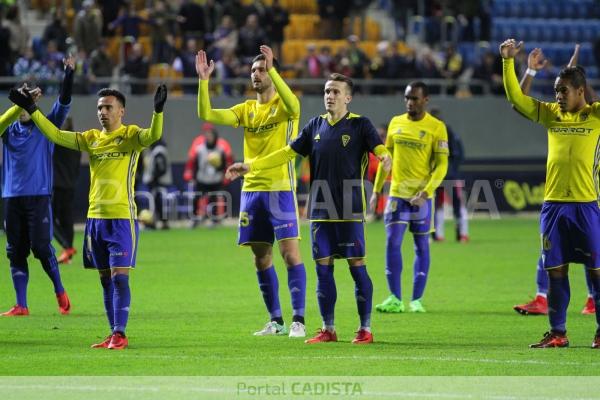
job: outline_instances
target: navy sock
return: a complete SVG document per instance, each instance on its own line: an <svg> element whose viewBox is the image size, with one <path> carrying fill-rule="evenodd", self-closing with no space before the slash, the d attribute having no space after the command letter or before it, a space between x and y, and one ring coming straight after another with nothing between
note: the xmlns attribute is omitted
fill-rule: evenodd
<svg viewBox="0 0 600 400"><path fill-rule="evenodd" d="M570 288L568 276L562 277L553 277L549 274L549 289L547 297L548 299L548 312L551 329L556 332L566 332L566 314L570 299Z"/></svg>
<svg viewBox="0 0 600 400"><path fill-rule="evenodd" d="M259 287L262 293L265 304L270 315L271 320L275 320L275 318L281 318L282 316L278 292L279 287L277 275L274 266L272 266L262 271L258 270L257 273Z"/></svg>
<svg viewBox="0 0 600 400"><path fill-rule="evenodd" d="M536 279L537 285L537 293L543 294L547 294L548 290L549 281L548 277L548 273L543 267L542 259L541 256L538 260L537 269Z"/></svg>
<svg viewBox="0 0 600 400"><path fill-rule="evenodd" d="M429 240L429 235L423 234L416 234L414 237L415 252L414 269L413 291L412 300L422 299L425 288L427 282L430 265Z"/></svg>
<svg viewBox="0 0 600 400"><path fill-rule="evenodd" d="M10 269L14 287L16 294L16 304L22 307L27 308L27 288L29 276L28 266L26 265L20 267L11 265Z"/></svg>
<svg viewBox="0 0 600 400"><path fill-rule="evenodd" d="M113 307L114 311L114 325L113 332L118 332L125 333L129 315L131 296L129 284L129 276L124 274L117 274L112 277L112 281L114 286Z"/></svg>
<svg viewBox="0 0 600 400"><path fill-rule="evenodd" d="M592 288L591 292L593 297L596 308L596 314L597 328L600 332L600 276L596 275L593 271L586 271L586 275L589 283Z"/></svg>
<svg viewBox="0 0 600 400"><path fill-rule="evenodd" d="M109 274L109 276L101 276L100 280L103 290L103 295L104 305L109 324L112 332L115 326L114 321L114 309L113 305L114 287L112 279Z"/></svg>
<svg viewBox="0 0 600 400"><path fill-rule="evenodd" d="M64 288L61 281L60 272L57 260L53 253L49 257L41 259L40 261L44 270L52 282L56 294L64 293Z"/></svg>
<svg viewBox="0 0 600 400"><path fill-rule="evenodd" d="M288 276L288 286L290 293L294 319L294 321L299 317L303 317L305 313L306 282L306 273L304 264L303 263L287 268Z"/></svg>
<svg viewBox="0 0 600 400"><path fill-rule="evenodd" d="M337 291L334 276L334 265L329 266L317 264L316 271L318 280L317 285L317 298L322 318L325 326L334 326L334 315L335 305L337 298Z"/></svg>
<svg viewBox="0 0 600 400"><path fill-rule="evenodd" d="M360 318L360 324L361 328L370 328L370 320L372 307L373 287L372 282L367 271L366 265L358 266L350 267L351 274L355 282L355 295L358 313Z"/></svg>
<svg viewBox="0 0 600 400"><path fill-rule="evenodd" d="M401 286L401 277L403 266L401 250L401 246L404 234L408 225L396 223L386 226L386 235L387 239L386 244L386 276L390 292L395 295L398 299L402 299Z"/></svg>

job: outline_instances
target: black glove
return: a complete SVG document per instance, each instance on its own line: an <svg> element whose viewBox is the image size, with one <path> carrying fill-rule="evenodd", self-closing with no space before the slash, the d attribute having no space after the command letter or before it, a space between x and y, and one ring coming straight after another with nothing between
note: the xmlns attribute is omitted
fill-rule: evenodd
<svg viewBox="0 0 600 400"><path fill-rule="evenodd" d="M65 73L63 81L61 87L59 100L61 104L66 105L70 104L74 77L74 70L67 64L64 69L64 73Z"/></svg>
<svg viewBox="0 0 600 400"><path fill-rule="evenodd" d="M164 105L167 99L167 89L165 84L160 84L157 88L154 97L154 109L156 113L160 113L163 112Z"/></svg>
<svg viewBox="0 0 600 400"><path fill-rule="evenodd" d="M9 91L9 98L12 102L26 111L31 115L38 109L32 96L27 89L22 90L14 89L14 88Z"/></svg>

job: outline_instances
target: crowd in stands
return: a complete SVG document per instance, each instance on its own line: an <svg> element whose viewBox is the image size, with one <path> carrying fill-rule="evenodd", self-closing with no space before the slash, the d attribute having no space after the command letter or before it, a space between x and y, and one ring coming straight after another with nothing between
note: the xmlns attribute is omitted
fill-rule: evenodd
<svg viewBox="0 0 600 400"><path fill-rule="evenodd" d="M47 82L43 86L48 93L56 92L63 58L67 53L76 55L77 65L74 93L79 94L92 93L114 79L129 81L128 90L133 94L145 94L151 89L145 80L149 78L190 78L176 87L185 94L196 94L195 55L199 49L205 49L211 59L216 60L216 79L247 78L249 65L261 44L269 44L282 61L284 77L322 79L334 71L357 79L445 79L456 83L449 84L447 92L456 94L503 93L501 82L501 64L496 48L481 49L474 59L465 59L456 46L457 42L473 44L489 41L491 28L491 0L306 0L306 11L317 19L314 36L297 40L288 38L295 10L286 9L286 0L78 0L55 2L63 5L50 10L47 0L30 1L46 12L47 24L40 37L33 38L21 15L24 7L14 0L0 0L0 39L9 46L0 46L0 76L13 76L20 81ZM366 34L367 8L378 10L395 20L394 31L383 40L379 32ZM424 34L420 41L410 41L408 24L412 16L425 16ZM383 82L358 91L381 94L396 93L403 86ZM443 34L448 15L452 17L459 40L451 40ZM227 84L217 88L225 94L240 94L246 90L244 86ZM302 86L303 93L320 93L320 85L308 83ZM483 90L481 85L468 85L473 78L491 84L490 90ZM525 69L523 58L518 68Z"/></svg>

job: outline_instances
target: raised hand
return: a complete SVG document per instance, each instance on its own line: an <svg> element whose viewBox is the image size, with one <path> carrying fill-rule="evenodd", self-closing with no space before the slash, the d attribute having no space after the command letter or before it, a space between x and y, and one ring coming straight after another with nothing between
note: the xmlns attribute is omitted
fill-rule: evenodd
<svg viewBox="0 0 600 400"><path fill-rule="evenodd" d="M539 48L534 48L529 54L527 64L528 68L533 70L538 71L542 69L547 65L548 61L545 57L541 49Z"/></svg>
<svg viewBox="0 0 600 400"><path fill-rule="evenodd" d="M154 109L156 113L160 113L163 112L164 105L167 99L167 88L165 84L160 84L157 88L154 97Z"/></svg>
<svg viewBox="0 0 600 400"><path fill-rule="evenodd" d="M248 164L237 162L228 167L226 171L225 178L232 181L239 177L244 175L249 172L250 169Z"/></svg>
<svg viewBox="0 0 600 400"><path fill-rule="evenodd" d="M265 67L267 71L272 67L273 67L273 61L274 57L272 49L269 46L263 45L260 46L260 51L265 57Z"/></svg>
<svg viewBox="0 0 600 400"><path fill-rule="evenodd" d="M75 67L75 59L72 55L68 55L67 57L63 59L64 70L66 71L69 69L73 71L74 71Z"/></svg>
<svg viewBox="0 0 600 400"><path fill-rule="evenodd" d="M520 51L524 43L521 41L517 43L516 40L511 38L506 40L500 44L499 49L501 57L504 59L514 58L516 54Z"/></svg>
<svg viewBox="0 0 600 400"><path fill-rule="evenodd" d="M215 67L214 61L210 59L210 62L207 62L206 52L202 50L199 50L196 56L196 70L198 74L200 79L204 80L208 80Z"/></svg>
<svg viewBox="0 0 600 400"><path fill-rule="evenodd" d="M580 49L580 44L576 44L575 47L574 52L567 66L568 67L573 67L577 66Z"/></svg>
<svg viewBox="0 0 600 400"><path fill-rule="evenodd" d="M26 111L30 114L30 115L34 113L37 109L33 95L29 91L26 86L19 89L14 89L14 88L9 91L9 98L12 102Z"/></svg>

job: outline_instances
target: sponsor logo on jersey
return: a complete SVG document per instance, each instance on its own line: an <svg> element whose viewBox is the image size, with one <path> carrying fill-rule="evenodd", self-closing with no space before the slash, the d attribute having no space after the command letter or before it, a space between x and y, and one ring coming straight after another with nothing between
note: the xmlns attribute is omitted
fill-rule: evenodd
<svg viewBox="0 0 600 400"><path fill-rule="evenodd" d="M112 151L114 152L109 152L94 154L90 154L90 158L94 160L115 159L119 159L124 158L127 154L127 152L117 151Z"/></svg>
<svg viewBox="0 0 600 400"><path fill-rule="evenodd" d="M594 131L593 130L592 128L576 127L550 127L549 129L551 133L564 134L562 135L576 134L574 135L582 134L587 135Z"/></svg>
<svg viewBox="0 0 600 400"><path fill-rule="evenodd" d="M253 133L260 133L271 130L277 128L279 124L278 122L268 124L257 127L247 127L248 132Z"/></svg>

